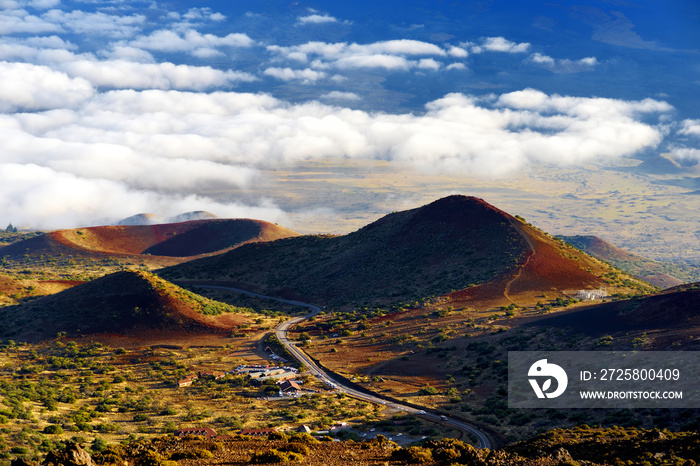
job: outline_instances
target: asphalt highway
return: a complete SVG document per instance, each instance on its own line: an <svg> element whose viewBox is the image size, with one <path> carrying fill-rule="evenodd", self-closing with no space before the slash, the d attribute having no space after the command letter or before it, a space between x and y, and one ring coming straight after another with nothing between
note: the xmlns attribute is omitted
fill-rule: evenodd
<svg viewBox="0 0 700 466"><path fill-rule="evenodd" d="M382 398L378 395L371 395L354 389L335 379L316 364L309 356L296 346L295 342L288 340L287 333L291 327L322 312L322 308L312 304L264 295L237 288L212 285L195 285L204 288L219 289L236 292L255 297L274 300L293 305L309 308L311 312L305 316L295 317L279 324L275 329L275 334L278 339L293 356L307 367L310 372L327 385L351 396L366 401L383 405L415 415L434 422L440 423L463 432L471 433L478 438L477 448L492 448L492 444L488 436L478 428L465 422L445 416L407 406Z"/></svg>

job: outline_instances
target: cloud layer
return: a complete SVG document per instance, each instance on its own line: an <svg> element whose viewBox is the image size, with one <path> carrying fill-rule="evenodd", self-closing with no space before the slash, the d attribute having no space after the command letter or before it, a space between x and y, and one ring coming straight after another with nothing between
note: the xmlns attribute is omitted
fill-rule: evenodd
<svg viewBox="0 0 700 466"><path fill-rule="evenodd" d="M410 163L420 170L503 177L534 163L572 164L599 158L619 157L657 146L664 135L661 129L640 120L669 112L670 105L654 100L628 102L605 99L564 97L528 89L496 96L480 97L455 93L427 104L424 114L376 114L313 102L290 104L267 95L230 92L202 93L153 90L144 91L118 90L93 94L71 108L5 115L0 122L0 135L5 143L0 173L3 189L0 210L11 221L32 219L44 226L54 226L53 221L90 223L89 219L126 216L144 210L162 209L169 205L168 215L195 205L195 200L215 212L243 212L241 206L227 207L196 196L197 191L207 187L218 186L245 190L259 179L261 167L271 169L314 158L357 158L390 160ZM277 221L282 213L269 206L255 211ZM327 99L353 100L354 95L332 94Z"/></svg>
<svg viewBox="0 0 700 466"><path fill-rule="evenodd" d="M241 31L226 31L226 16L208 8L191 8L183 12L163 11L154 3L148 11L135 12L120 4L94 11L64 10L59 0L0 1L0 139L0 222L51 228L111 222L146 210L167 216L190 210L209 210L220 216L249 216L280 222L286 214L264 199L251 207L236 201L237 195L265 181L262 173L310 159L343 158L397 161L427 172L463 173L478 176L506 176L537 163L564 165L625 156L658 147L665 137L673 108L665 102L649 99L634 101L549 94L531 88L499 94L449 93L409 112L387 112L356 109L371 98L353 87L352 76L373 75L377 81L397 76L467 76L475 54L483 62L494 56L515 66L546 68L559 74L595 70L599 60L592 56L581 59L551 58L531 44L496 36L451 39L438 43L412 38L398 38L365 43L299 40L279 45ZM287 26L298 32L336 23L350 29L354 23L310 10L305 16L294 15ZM700 134L698 120L686 120L676 132L689 142L673 149L679 158L691 159L699 153L690 142ZM304 96L291 101L273 97L277 85ZM199 193L222 189L235 193L223 202Z"/></svg>

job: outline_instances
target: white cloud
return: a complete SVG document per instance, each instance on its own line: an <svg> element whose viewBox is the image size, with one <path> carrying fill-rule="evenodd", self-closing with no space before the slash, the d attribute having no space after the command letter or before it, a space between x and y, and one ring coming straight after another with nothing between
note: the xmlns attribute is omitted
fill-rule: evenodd
<svg viewBox="0 0 700 466"><path fill-rule="evenodd" d="M256 81L256 77L248 73L229 70L224 71L205 66L201 67L185 65L176 65L172 63L138 63L121 59L104 61L77 59L55 65L60 69L72 77L79 77L87 80L97 87L119 89L174 89L203 90L234 85L239 82L249 82Z"/></svg>
<svg viewBox="0 0 700 466"><path fill-rule="evenodd" d="M321 91L317 101L295 104L261 94L216 91L258 79L252 74L234 70L155 61L159 53L185 53L204 58L219 56L228 48L252 47L258 44L246 34L209 35L192 24L224 20L224 16L205 7L167 15L169 23L154 31L145 16L51 10L33 16L21 9L27 4L5 1L10 7L0 13L0 33L21 35L0 38L0 72L0 222L50 227L92 223L101 218L122 218L144 210L167 215L189 210L210 210L219 215L249 216L276 221L284 216L277 207L265 204L252 208L195 196L203 187L245 190L261 182L261 171L315 158L379 159L412 165L421 170L503 177L535 163L573 164L598 158L614 158L657 147L668 125L650 123L656 116L669 117L671 106L656 100L628 101L551 95L533 89L481 97L453 93L426 105L424 112L392 114L345 109L364 98L359 92ZM287 47L268 46L269 55L261 57L260 75L308 84L349 82L341 70L372 69L395 71L466 70L466 63L450 63L484 52L525 53L531 44L513 42L502 37L489 37L470 43L442 46L417 40L390 40L365 44L312 42ZM532 53L527 61L560 72L594 68L598 62L593 56L572 62ZM112 39L100 50L82 49L60 35L65 32ZM677 132L679 136L700 136L700 121L687 119ZM674 149L678 157L695 158L698 150L682 147ZM54 8L56 0L35 0L36 8ZM331 23L329 17L312 11L306 18Z"/></svg>
<svg viewBox="0 0 700 466"><path fill-rule="evenodd" d="M413 40L392 40L367 44L310 42L292 47L268 46L268 51L279 55L289 60L305 63L312 59L311 66L320 69L327 69L333 67L341 69L373 68L391 70L407 70L414 68L439 69L442 65L432 58L425 58L418 60L411 60L407 57L431 56L442 57L447 56L447 52L438 46L425 42Z"/></svg>
<svg viewBox="0 0 700 466"><path fill-rule="evenodd" d="M43 20L79 34L94 34L104 37L117 38L127 38L132 36L139 32L146 19L145 15L134 15L130 16L122 15L112 15L101 12L86 12L78 10L67 12L56 9L48 11L41 16Z"/></svg>
<svg viewBox="0 0 700 466"><path fill-rule="evenodd" d="M47 9L55 7L61 4L61 0L34 0L26 2L26 6L28 6L37 9Z"/></svg>
<svg viewBox="0 0 700 466"><path fill-rule="evenodd" d="M318 24L337 23L338 19L334 17L324 14L325 15L313 14L306 16L297 18L299 24Z"/></svg>
<svg viewBox="0 0 700 466"><path fill-rule="evenodd" d="M576 73L584 71L591 71L599 63L595 57L586 57L578 60L562 59L555 59L549 56L538 53L531 54L526 61L543 67L555 73Z"/></svg>
<svg viewBox="0 0 700 466"><path fill-rule="evenodd" d="M530 55L529 60L534 63L547 66L554 66L556 62L553 58L539 53L535 53L535 54Z"/></svg>
<svg viewBox="0 0 700 466"><path fill-rule="evenodd" d="M700 136L700 120L695 119L687 119L682 122L681 128L678 132L679 134L689 136Z"/></svg>
<svg viewBox="0 0 700 466"><path fill-rule="evenodd" d="M114 44L111 49L102 51L102 56L111 60L122 60L141 63L152 63L156 61L152 54L143 49L122 45Z"/></svg>
<svg viewBox="0 0 700 466"><path fill-rule="evenodd" d="M452 63L446 66L447 71L448 70L466 70L467 68L467 66L465 64L461 63Z"/></svg>
<svg viewBox="0 0 700 466"><path fill-rule="evenodd" d="M426 58L424 59L420 59L418 62L417 67L423 69L427 69L435 71L439 70L442 66L442 64L431 58Z"/></svg>
<svg viewBox="0 0 700 466"><path fill-rule="evenodd" d="M376 114L314 102L291 104L266 95L228 92L201 93L151 90L144 91L124 90L99 93L72 104L72 109L0 116L0 138L3 142L0 166L0 223L33 218L49 223L52 218L78 225L99 215L122 218L140 211L163 212L156 207L170 202L176 211L201 210L211 200L199 199L202 204L183 210L187 198L172 192L194 193L203 186L231 185L243 190L257 182L260 168L272 169L304 160L329 157L386 160L412 164L420 170L491 176L506 176L535 163L574 164L598 158L614 158L656 147L664 136L661 127L646 123L652 116L671 112L670 105L656 100L628 101L551 95L530 89L485 98L453 93L428 104L423 114ZM357 101L357 95L339 92L325 94L322 100Z"/></svg>
<svg viewBox="0 0 700 466"><path fill-rule="evenodd" d="M430 43L412 40L392 40L367 44L311 42L299 45L287 47L279 46L268 46L268 50L288 58L305 61L311 56L316 56L328 60L335 60L355 56L363 56L379 54L388 54L400 56L430 55L443 56L447 54L442 48Z"/></svg>
<svg viewBox="0 0 700 466"><path fill-rule="evenodd" d="M288 60L303 63L310 63L313 68L326 70L332 68L337 68L342 70L368 68L382 69L394 71L407 71L411 69L424 69L439 70L445 66L438 59L446 57L467 58L470 52L479 53L486 51L516 53L524 52L530 47L530 43L516 43L501 37L490 37L482 40L480 45L470 42L463 42L460 47L450 46L446 49L428 42L405 39L383 41L366 44L350 43L330 43L315 41L293 46L284 46L272 45L267 47L268 51ZM447 69L464 69L460 66L455 64Z"/></svg>
<svg viewBox="0 0 700 466"><path fill-rule="evenodd" d="M446 52L440 47L430 43L413 40L401 39L403 40L392 40L373 43L365 45L355 44L350 44L347 50L351 53L358 53L362 54L371 53L384 53L408 56L417 55L426 55L445 56Z"/></svg>
<svg viewBox="0 0 700 466"><path fill-rule="evenodd" d="M448 50L448 54L453 57L458 58L464 58L468 57L469 53L466 49L459 47L453 46Z"/></svg>
<svg viewBox="0 0 700 466"><path fill-rule="evenodd" d="M521 43L517 43L500 36L496 37L490 37L482 38L479 43L467 41L460 44L461 48L475 54L479 54L485 52L522 53L527 52L531 45L530 43L525 42Z"/></svg>
<svg viewBox="0 0 700 466"><path fill-rule="evenodd" d="M522 53L527 52L531 44L526 42L520 43L513 42L502 37L489 37L483 40L481 47L485 50L493 52L518 53Z"/></svg>
<svg viewBox="0 0 700 466"><path fill-rule="evenodd" d="M42 48L49 48L60 49L73 50L77 49L77 45L70 42L64 40L55 34L51 36L46 36L28 37L23 39L22 42L30 46Z"/></svg>
<svg viewBox="0 0 700 466"><path fill-rule="evenodd" d="M94 94L94 89L87 80L80 78L72 78L63 73L56 71L44 66L39 66L23 63L16 63L0 62L0 111L5 112L42 110L56 108L71 108L83 102Z"/></svg>
<svg viewBox="0 0 700 466"><path fill-rule="evenodd" d="M670 148L671 155L676 159L684 163L696 164L700 163L700 148L694 147L689 147L685 144L673 144ZM677 131L677 135L690 137L689 144L694 139L700 138L700 120L694 119L686 119L681 122L680 127Z"/></svg>
<svg viewBox="0 0 700 466"><path fill-rule="evenodd" d="M673 107L666 102L649 99L644 99L640 101L628 101L605 98L588 98L561 96L556 95L550 96L541 91L532 88L500 95L497 100L497 105L501 107L509 107L522 110L530 110L545 113L555 112L592 120L605 118L622 117L632 118L642 114L662 114L672 111Z"/></svg>
<svg viewBox="0 0 700 466"><path fill-rule="evenodd" d="M700 149L696 148L682 147L677 147L673 146L670 150L672 157L684 163L695 164L700 164Z"/></svg>
<svg viewBox="0 0 700 466"><path fill-rule="evenodd" d="M178 14L178 20L180 17L190 22L201 20L208 20L218 22L226 20L226 16L218 12L214 12L211 8L207 7L201 8L191 8L185 13L180 16Z"/></svg>
<svg viewBox="0 0 700 466"><path fill-rule="evenodd" d="M338 101L360 101L361 97L355 93L350 92L336 91L332 91L322 95L320 97L321 100Z"/></svg>
<svg viewBox="0 0 700 466"><path fill-rule="evenodd" d="M286 216L283 211L267 200L256 206L248 206L237 202L221 203L208 198L194 195L165 194L131 189L126 185L108 180L87 179L31 164L0 164L0 178L3 182L0 187L0 220L34 228L50 229L105 224L142 212L154 212L168 217L189 211L200 210L210 211L221 217L244 218L257 218L275 222L286 222Z"/></svg>
<svg viewBox="0 0 700 466"><path fill-rule="evenodd" d="M0 12L0 34L4 34L27 33L31 34L54 33L63 31L63 28L58 24L30 14L26 10L18 9L6 9Z"/></svg>
<svg viewBox="0 0 700 466"><path fill-rule="evenodd" d="M285 81L297 80L306 83L312 83L318 80L326 77L326 73L317 71L310 69L298 70L294 70L290 68L278 68L272 67L266 69L263 74Z"/></svg>
<svg viewBox="0 0 700 466"><path fill-rule="evenodd" d="M129 42L129 46L148 50L166 52L185 52L202 55L202 51L207 51L211 51L217 47L249 47L254 45L254 41L246 34L236 33L232 33L222 37L210 34L202 34L194 30L181 31L179 32L168 30L159 30L151 33L150 35L139 37ZM207 52L207 56L211 56L209 52Z"/></svg>
<svg viewBox="0 0 700 466"><path fill-rule="evenodd" d="M390 70L407 70L411 67L411 63L403 57L392 55L377 54L373 55L354 55L338 59L334 64L337 68L342 69L369 68L380 68Z"/></svg>

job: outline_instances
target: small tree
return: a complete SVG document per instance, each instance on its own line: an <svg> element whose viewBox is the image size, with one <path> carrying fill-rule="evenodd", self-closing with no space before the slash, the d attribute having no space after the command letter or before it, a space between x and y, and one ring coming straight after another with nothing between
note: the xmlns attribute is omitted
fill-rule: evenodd
<svg viewBox="0 0 700 466"><path fill-rule="evenodd" d="M44 433L49 434L62 434L63 432L63 428L59 425L51 424L46 426L43 430Z"/></svg>
<svg viewBox="0 0 700 466"><path fill-rule="evenodd" d="M439 392L438 391L435 387L433 387L428 384L427 384L418 391L422 395L435 395Z"/></svg>
<svg viewBox="0 0 700 466"><path fill-rule="evenodd" d="M92 443L91 444L91 451L94 453L98 453L104 451L108 446L107 442L103 439L99 437L95 437Z"/></svg>

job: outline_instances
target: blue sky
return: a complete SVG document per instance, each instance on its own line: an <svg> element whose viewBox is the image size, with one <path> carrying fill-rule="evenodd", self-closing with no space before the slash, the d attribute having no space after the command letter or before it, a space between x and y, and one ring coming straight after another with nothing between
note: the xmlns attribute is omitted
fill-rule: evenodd
<svg viewBox="0 0 700 466"><path fill-rule="evenodd" d="M692 169L700 160L700 27L700 6L690 1L592 1L570 2L474 1L288 2L274 1L166 2L25 0L0 0L0 221L47 229L110 222L144 211L168 215L190 210L209 210L221 216L247 216L283 222L287 213L270 198L251 202L247 192L264 185L275 169L293 170L301 161L334 159L383 160L428 173L459 173L493 178L511 177L532 166L566 166L631 157L642 159L664 152ZM206 194L214 187L232 193L225 201Z"/></svg>

